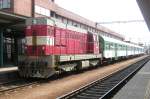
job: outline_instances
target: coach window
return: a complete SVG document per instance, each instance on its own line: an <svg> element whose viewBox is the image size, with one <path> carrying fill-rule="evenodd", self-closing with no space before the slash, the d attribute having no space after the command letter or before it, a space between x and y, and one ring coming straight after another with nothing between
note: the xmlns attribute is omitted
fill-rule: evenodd
<svg viewBox="0 0 150 99"><path fill-rule="evenodd" d="M122 50L124 50L124 45L122 45Z"/></svg>
<svg viewBox="0 0 150 99"><path fill-rule="evenodd" d="M111 42L109 45L109 49L112 50L112 46L113 47Z"/></svg>
<svg viewBox="0 0 150 99"><path fill-rule="evenodd" d="M124 44L124 49L122 50L126 50L126 46Z"/></svg>
<svg viewBox="0 0 150 99"><path fill-rule="evenodd" d="M122 45L119 45L119 50L122 50Z"/></svg>
<svg viewBox="0 0 150 99"><path fill-rule="evenodd" d="M116 49L115 48L115 44L113 42L112 44L112 50Z"/></svg>
<svg viewBox="0 0 150 99"><path fill-rule="evenodd" d="M122 45L120 45L120 50L122 50Z"/></svg>
<svg viewBox="0 0 150 99"><path fill-rule="evenodd" d="M110 49L109 42L107 42L106 45L106 49L109 50Z"/></svg>
<svg viewBox="0 0 150 99"><path fill-rule="evenodd" d="M118 48L119 48L120 51L121 49L121 45L120 44Z"/></svg>
<svg viewBox="0 0 150 99"><path fill-rule="evenodd" d="M108 48L108 43L106 41L105 46L106 51Z"/></svg>
<svg viewBox="0 0 150 99"><path fill-rule="evenodd" d="M108 45L110 51L111 49L111 43L109 41L109 47Z"/></svg>
<svg viewBox="0 0 150 99"><path fill-rule="evenodd" d="M129 45L129 49L131 52L131 47Z"/></svg>
<svg viewBox="0 0 150 99"><path fill-rule="evenodd" d="M111 42L110 44L110 50L114 49L113 48L113 46Z"/></svg>

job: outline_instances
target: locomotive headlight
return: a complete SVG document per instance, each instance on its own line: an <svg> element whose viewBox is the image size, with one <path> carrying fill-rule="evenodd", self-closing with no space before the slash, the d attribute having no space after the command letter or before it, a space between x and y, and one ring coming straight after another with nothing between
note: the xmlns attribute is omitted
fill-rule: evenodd
<svg viewBox="0 0 150 99"><path fill-rule="evenodd" d="M45 46L44 47L43 45L42 50L45 50Z"/></svg>
<svg viewBox="0 0 150 99"><path fill-rule="evenodd" d="M42 46L41 54L44 55L45 51L45 46Z"/></svg>
<svg viewBox="0 0 150 99"><path fill-rule="evenodd" d="M27 54L27 46L24 46L24 53Z"/></svg>
<svg viewBox="0 0 150 99"><path fill-rule="evenodd" d="M27 50L27 46L23 47L26 49L24 50Z"/></svg>

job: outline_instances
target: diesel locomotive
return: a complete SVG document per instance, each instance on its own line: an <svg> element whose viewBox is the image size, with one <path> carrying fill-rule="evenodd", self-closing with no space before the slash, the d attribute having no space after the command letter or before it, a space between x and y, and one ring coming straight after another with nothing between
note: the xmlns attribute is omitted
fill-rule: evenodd
<svg viewBox="0 0 150 99"><path fill-rule="evenodd" d="M25 39L26 37L25 50L25 54L21 55L19 55L19 72L22 77L30 77L47 78L53 75L58 72L64 72L76 70L77 71L85 68L92 67L96 66L103 63L104 60L116 60L122 58L126 58L130 56L140 55L144 53L143 48L143 47L112 38L101 36L100 34L91 32L87 30L78 27L65 24L54 19L46 18L31 18L26 21L27 27L26 25Z"/></svg>

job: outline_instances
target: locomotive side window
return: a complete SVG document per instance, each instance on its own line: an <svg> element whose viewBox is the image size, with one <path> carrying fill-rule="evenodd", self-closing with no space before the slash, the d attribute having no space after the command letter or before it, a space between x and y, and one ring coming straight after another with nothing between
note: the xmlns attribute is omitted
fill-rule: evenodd
<svg viewBox="0 0 150 99"><path fill-rule="evenodd" d="M57 46L61 45L60 42L60 29L56 29L55 36L55 45Z"/></svg>
<svg viewBox="0 0 150 99"><path fill-rule="evenodd" d="M66 44L66 31L65 30L61 30L61 46L65 46Z"/></svg>
<svg viewBox="0 0 150 99"><path fill-rule="evenodd" d="M48 34L51 35L52 30L51 29L49 26L48 30Z"/></svg>
<svg viewBox="0 0 150 99"><path fill-rule="evenodd" d="M54 28L50 27L49 26L47 30L48 34L48 35L52 36L54 33Z"/></svg>

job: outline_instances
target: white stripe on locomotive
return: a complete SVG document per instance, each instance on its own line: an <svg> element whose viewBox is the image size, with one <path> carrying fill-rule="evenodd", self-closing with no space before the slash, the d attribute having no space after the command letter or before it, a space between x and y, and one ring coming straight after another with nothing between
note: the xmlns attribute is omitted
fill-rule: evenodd
<svg viewBox="0 0 150 99"><path fill-rule="evenodd" d="M53 46L54 44L54 37L44 36L36 36L37 40L36 38L37 41L36 42L37 45L49 45ZM33 45L32 42L32 36L28 36L27 38L26 36L26 45L31 45L29 46Z"/></svg>

